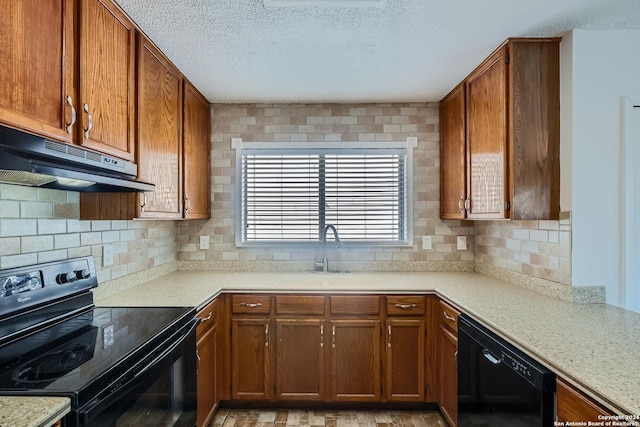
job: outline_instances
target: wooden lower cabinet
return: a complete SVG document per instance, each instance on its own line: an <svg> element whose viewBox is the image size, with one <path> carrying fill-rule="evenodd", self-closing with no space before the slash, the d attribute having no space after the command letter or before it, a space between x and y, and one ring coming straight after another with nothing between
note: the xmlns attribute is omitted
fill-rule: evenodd
<svg viewBox="0 0 640 427"><path fill-rule="evenodd" d="M377 401L381 400L380 359L380 320L331 320L331 401Z"/></svg>
<svg viewBox="0 0 640 427"><path fill-rule="evenodd" d="M219 402L218 387L219 381L218 342L217 301L214 301L199 312L197 316L201 319L197 329L197 352L198 364L197 373L198 377L197 386L198 395L197 400L197 426L201 427L209 425L218 406Z"/></svg>
<svg viewBox="0 0 640 427"><path fill-rule="evenodd" d="M557 421L566 423L569 422L595 422L602 421L598 416L607 415L614 415L613 412L594 401L582 392L578 390L567 382L558 377L556 395L557 403Z"/></svg>
<svg viewBox="0 0 640 427"><path fill-rule="evenodd" d="M228 363L229 371L225 399L235 400L305 402L426 402L427 331L426 300L425 296L399 297L386 297L367 295L299 295L233 294L228 304L230 331L220 342L228 342L230 349ZM383 301L388 302L386 311L382 305Z"/></svg>
<svg viewBox="0 0 640 427"><path fill-rule="evenodd" d="M440 409L443 415L451 427L455 427L457 419L457 369L456 362L457 344L458 338L451 331L441 326L440 329L440 337L439 344L440 350L438 355L439 359L440 395L439 394Z"/></svg>
<svg viewBox="0 0 640 427"><path fill-rule="evenodd" d="M325 362L324 353L324 319L276 319L276 382L275 387L276 399L281 400L322 401L324 397L324 366Z"/></svg>
<svg viewBox="0 0 640 427"><path fill-rule="evenodd" d="M458 391L457 368L458 336L458 318L459 312L450 305L441 300L438 304L434 304L436 313L436 319L438 319L437 360L438 381L439 387L438 401L441 412L451 427L457 426L457 411Z"/></svg>
<svg viewBox="0 0 640 427"><path fill-rule="evenodd" d="M271 353L270 318L233 318L232 322L231 339L232 368L231 399L266 400L271 399L271 367Z"/></svg>

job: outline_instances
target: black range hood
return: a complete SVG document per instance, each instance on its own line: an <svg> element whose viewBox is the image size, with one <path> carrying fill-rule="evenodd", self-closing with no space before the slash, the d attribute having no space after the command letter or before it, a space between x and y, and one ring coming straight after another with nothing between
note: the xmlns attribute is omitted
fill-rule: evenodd
<svg viewBox="0 0 640 427"><path fill-rule="evenodd" d="M136 180L138 166L134 163L85 149L78 146L58 142L12 129L0 126L0 183L4 183L83 192L134 192L155 191L155 184Z"/></svg>

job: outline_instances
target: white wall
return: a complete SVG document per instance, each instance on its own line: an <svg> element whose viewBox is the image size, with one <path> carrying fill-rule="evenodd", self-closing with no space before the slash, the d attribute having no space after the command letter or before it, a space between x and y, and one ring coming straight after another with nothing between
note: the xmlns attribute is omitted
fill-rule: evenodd
<svg viewBox="0 0 640 427"><path fill-rule="evenodd" d="M572 281L573 286L605 285L608 303L620 306L624 304L623 270L622 183L622 163L624 97L640 93L640 30L576 30L562 42L571 43L570 48L563 46L561 62L571 68L570 81L564 75L561 108L568 108L563 113L563 128L561 145L570 144L564 149L570 152L570 166L565 157L562 165L564 182L568 171L571 180L562 183L563 201L570 194L570 206L560 206L564 210L570 208L573 216Z"/></svg>

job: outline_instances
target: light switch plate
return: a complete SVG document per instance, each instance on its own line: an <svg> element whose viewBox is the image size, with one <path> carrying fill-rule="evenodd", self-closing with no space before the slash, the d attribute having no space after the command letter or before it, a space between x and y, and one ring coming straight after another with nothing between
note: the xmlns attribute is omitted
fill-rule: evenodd
<svg viewBox="0 0 640 427"><path fill-rule="evenodd" d="M432 237L430 236L423 236L422 245L422 249L425 250L431 250L433 249L432 242Z"/></svg>
<svg viewBox="0 0 640 427"><path fill-rule="evenodd" d="M201 250L209 249L210 240L208 235L202 235L204 236L200 236L200 243L199 245Z"/></svg>
<svg viewBox="0 0 640 427"><path fill-rule="evenodd" d="M467 237L465 236L457 236L457 250L467 250Z"/></svg>
<svg viewBox="0 0 640 427"><path fill-rule="evenodd" d="M113 246L111 245L104 245L103 248L103 267L105 267L113 265L114 261L114 257Z"/></svg>

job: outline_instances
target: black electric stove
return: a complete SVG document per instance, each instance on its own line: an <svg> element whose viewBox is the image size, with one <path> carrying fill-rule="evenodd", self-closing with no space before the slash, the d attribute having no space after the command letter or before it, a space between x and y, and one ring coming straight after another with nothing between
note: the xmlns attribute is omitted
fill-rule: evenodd
<svg viewBox="0 0 640 427"><path fill-rule="evenodd" d="M92 257L87 257L8 270L0 271L0 395L54 395L71 397L73 411L65 420L65 425L167 425L195 425L196 379L195 327L197 323L194 307L95 307L90 289L98 285Z"/></svg>

